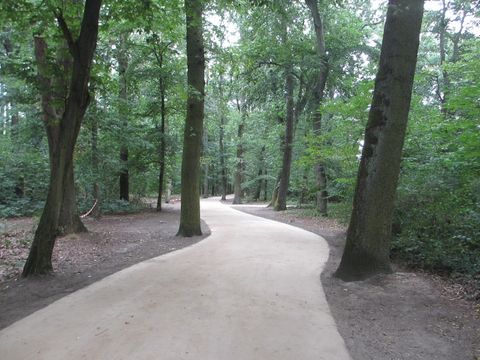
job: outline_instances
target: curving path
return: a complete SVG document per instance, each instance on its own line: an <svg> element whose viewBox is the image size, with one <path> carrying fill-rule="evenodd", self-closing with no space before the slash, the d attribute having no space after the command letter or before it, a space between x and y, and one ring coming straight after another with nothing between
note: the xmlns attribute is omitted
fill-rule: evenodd
<svg viewBox="0 0 480 360"><path fill-rule="evenodd" d="M119 272L72 294L0 331L0 356L2 360L46 359L51 360L97 359L226 360L314 360L350 360L343 340L339 334L328 307L319 277L328 256L328 246L322 238L312 233L284 224L242 213L222 204L216 199L202 200L202 218L210 225L211 236L193 246L146 261Z"/></svg>

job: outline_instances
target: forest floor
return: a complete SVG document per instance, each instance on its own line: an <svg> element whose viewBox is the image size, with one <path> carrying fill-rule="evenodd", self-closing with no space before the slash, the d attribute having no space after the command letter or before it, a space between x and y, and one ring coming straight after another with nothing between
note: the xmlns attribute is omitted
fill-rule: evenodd
<svg viewBox="0 0 480 360"><path fill-rule="evenodd" d="M276 212L263 206L249 204L232 207L250 214L282 222L316 233L326 239L330 247L330 256L321 278L329 305L340 332L345 341L353 360L480 360L480 305L463 299L457 285L435 275L408 270L398 264L394 264L394 273L390 275L374 277L365 281L346 283L332 276L340 261L345 241L346 229L330 218L305 216L301 209L290 209L284 212Z"/></svg>
<svg viewBox="0 0 480 360"><path fill-rule="evenodd" d="M392 275L375 277L363 282L345 283L331 276L340 262L345 236L345 228L331 219L305 216L300 210L292 209L279 213L263 206L243 205L233 208L258 216L290 224L318 234L325 238L330 246L330 257L321 278L330 307L339 329L354 360L421 360L480 360L480 321L478 304L462 299L456 286L437 276L420 272L412 272L397 265ZM85 219L90 233L69 236L58 239L54 256L55 275L42 277L31 281L22 280L19 276L32 236L34 222L31 218L13 219L4 222L0 235L0 329L70 293L136 263L189 245L202 238L187 239L175 237L179 219L179 204L166 206L162 213L148 211L135 214L105 216L101 220ZM204 223L205 235L210 232Z"/></svg>
<svg viewBox="0 0 480 360"><path fill-rule="evenodd" d="M145 260L191 245L209 235L209 230L206 224L202 224L204 237L182 238L175 236L179 225L179 203L172 205L164 205L161 213L151 210L132 214L103 216L99 221L89 218L84 220L89 233L70 235L57 239L53 257L54 275L43 276L28 281L21 278L20 274L33 238L34 220L30 218L7 219L0 234L0 329L1 329L64 296L125 268Z"/></svg>

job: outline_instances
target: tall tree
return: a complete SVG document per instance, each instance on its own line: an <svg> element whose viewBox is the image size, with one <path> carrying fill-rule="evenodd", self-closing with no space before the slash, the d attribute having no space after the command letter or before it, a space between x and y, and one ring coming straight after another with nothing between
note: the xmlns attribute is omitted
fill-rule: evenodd
<svg viewBox="0 0 480 360"><path fill-rule="evenodd" d="M185 0L186 22L187 62L187 80L188 88L187 111L184 132L184 143L182 159L181 184L181 217L178 235L188 237L202 234L200 219L200 160L202 144L204 109L205 83L205 60L204 53L202 12L203 8L203 1L195 0Z"/></svg>
<svg viewBox="0 0 480 360"><path fill-rule="evenodd" d="M240 113L241 118L240 122L238 126L237 135L237 144L236 159L234 179L234 195L233 204L242 204L242 184L244 169L244 148L243 139L245 124L245 120L247 108L245 100L239 101L241 100L237 99L237 108Z"/></svg>
<svg viewBox="0 0 480 360"><path fill-rule="evenodd" d="M120 147L120 161L121 167L119 177L119 196L121 200L129 201L129 181L128 158L129 154L128 147L128 142L126 138L124 138L125 131L128 125L128 110L129 112L128 101L127 72L128 66L128 56L127 49L128 33L126 34L120 34L120 41L117 56L119 80L119 109L118 109L121 127L124 131L122 131L122 141Z"/></svg>
<svg viewBox="0 0 480 360"><path fill-rule="evenodd" d="M49 150L50 166L54 165L53 157L55 152L58 152L59 141L58 140L60 125L59 121L62 117L65 110L65 96L68 92L68 75L71 70L71 61L67 46L63 43L57 48L57 71L52 71L51 67L48 60L48 49L46 40L42 36L36 35L34 39L35 58L37 65L38 81L41 94L42 116L47 135ZM86 228L81 221L77 211L75 185L74 181L73 166L68 171L65 182L63 192L64 192L59 219L58 229L61 234L66 234L78 232L85 232Z"/></svg>
<svg viewBox="0 0 480 360"><path fill-rule="evenodd" d="M316 48L319 61L319 66L316 83L313 94L315 102L315 109L313 123L313 130L316 135L320 135L322 127L322 114L320 109L324 96L325 89L329 71L328 59L325 42L324 23L318 8L318 4L317 0L305 0L311 14L313 21L316 39ZM317 189L316 200L317 208L322 215L327 215L327 181L324 164L320 161L318 161L315 166L315 172Z"/></svg>
<svg viewBox="0 0 480 360"><path fill-rule="evenodd" d="M73 176L73 157L74 149L84 115L89 103L89 97L88 86L93 58L97 42L99 14L102 0L86 0L79 35L75 39L61 12L57 12L56 16L60 27L68 44L69 50L73 58L72 71L68 95L65 105L65 110L56 128L55 135L50 141L54 144L51 156L51 168L49 188L46 202L30 251L29 255L23 270L23 276L47 273L53 269L51 259L56 237L59 232L59 222L64 196L64 190L71 173Z"/></svg>
<svg viewBox="0 0 480 360"><path fill-rule="evenodd" d="M419 43L419 37L422 21L424 0L389 0L387 15L384 30L380 61L375 83L375 87L367 125L357 180L352 213L347 235L347 241L341 262L335 276L347 281L363 279L374 274L390 272L390 242L392 230L391 225L403 146L408 118Z"/></svg>

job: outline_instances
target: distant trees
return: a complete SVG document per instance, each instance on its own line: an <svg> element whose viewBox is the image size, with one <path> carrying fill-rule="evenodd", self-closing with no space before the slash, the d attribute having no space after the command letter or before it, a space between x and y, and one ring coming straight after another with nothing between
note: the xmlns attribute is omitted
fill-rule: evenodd
<svg viewBox="0 0 480 360"><path fill-rule="evenodd" d="M181 195L181 215L178 235L188 237L202 234L201 230L200 215L200 158L202 146L205 88L205 63L203 37L203 22L202 17L203 1L191 0L185 0L187 44L187 68L188 88L187 111L184 132L184 141L182 162Z"/></svg>
<svg viewBox="0 0 480 360"><path fill-rule="evenodd" d="M411 99L423 13L424 0L393 0L389 2L383 37L380 60L368 122L365 131L365 138L360 162L351 218L344 253L336 275L344 280L356 280L363 279L373 274L390 271L390 243L392 235L392 218L403 147Z"/></svg>

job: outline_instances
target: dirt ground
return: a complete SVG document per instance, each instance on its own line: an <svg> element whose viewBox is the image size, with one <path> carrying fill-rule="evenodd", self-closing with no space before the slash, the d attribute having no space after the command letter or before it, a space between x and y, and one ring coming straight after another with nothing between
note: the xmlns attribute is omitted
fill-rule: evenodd
<svg viewBox="0 0 480 360"><path fill-rule="evenodd" d="M345 241L345 229L330 219L303 217L297 209L279 213L268 208L255 206L242 206L234 208L251 214L287 223L316 233L324 237L330 245L330 257L321 278L331 310L352 357L355 360L480 360L480 317L478 305L460 298L454 285L440 278L429 274L407 271L397 265L393 274L375 277L365 281L346 283L332 276L340 261Z"/></svg>
<svg viewBox="0 0 480 360"><path fill-rule="evenodd" d="M179 226L179 204L165 205L162 212L149 211L133 214L105 216L98 221L88 218L84 222L90 232L83 234L72 235L57 239L53 261L55 271L54 275L44 276L27 281L19 277L33 234L34 224L32 218L12 219L3 224L0 235L0 329L1 329L66 295L120 270L147 259L155 257L197 242L209 234L209 230L206 224L202 223L203 237L183 238L175 236Z"/></svg>

